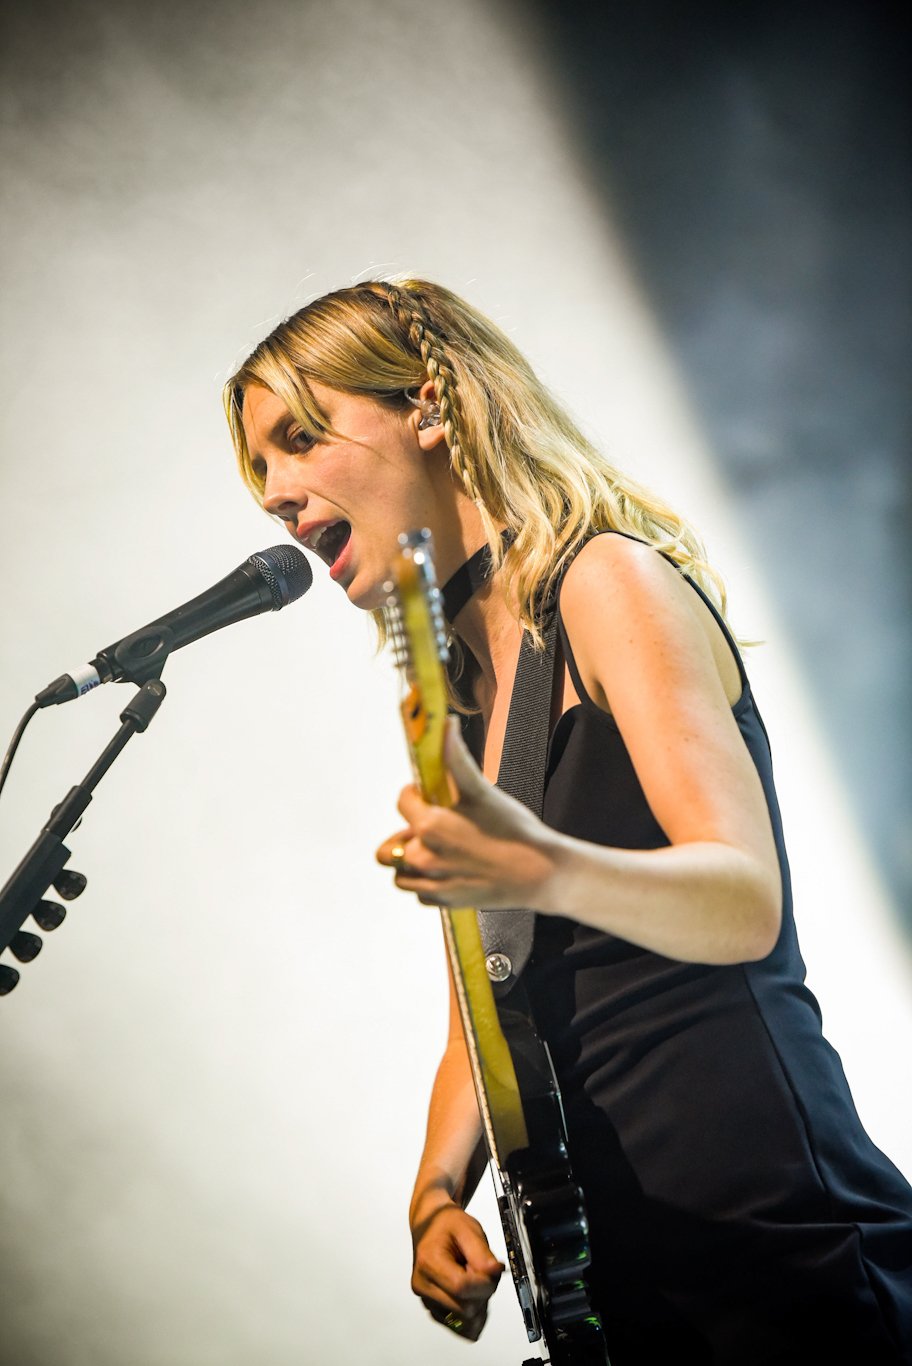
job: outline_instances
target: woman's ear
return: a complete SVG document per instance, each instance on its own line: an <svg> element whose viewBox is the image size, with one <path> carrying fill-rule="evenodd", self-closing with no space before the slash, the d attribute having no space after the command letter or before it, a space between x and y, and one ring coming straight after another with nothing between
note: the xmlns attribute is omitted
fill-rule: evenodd
<svg viewBox="0 0 912 1366"><path fill-rule="evenodd" d="M419 445L424 451L430 451L447 442L440 416L440 410L433 381L429 379L423 383L414 401L416 410L412 416Z"/></svg>

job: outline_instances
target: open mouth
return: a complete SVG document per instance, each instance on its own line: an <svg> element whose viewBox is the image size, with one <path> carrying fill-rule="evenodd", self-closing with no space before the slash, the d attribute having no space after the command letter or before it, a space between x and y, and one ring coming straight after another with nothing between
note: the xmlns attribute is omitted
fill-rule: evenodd
<svg viewBox="0 0 912 1366"><path fill-rule="evenodd" d="M351 536L351 526L346 520L341 520L320 528L308 538L308 543L331 568Z"/></svg>

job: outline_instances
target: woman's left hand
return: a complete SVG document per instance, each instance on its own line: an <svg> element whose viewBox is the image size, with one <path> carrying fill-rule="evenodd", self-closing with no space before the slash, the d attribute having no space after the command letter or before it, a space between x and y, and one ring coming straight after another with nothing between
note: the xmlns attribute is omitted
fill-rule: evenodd
<svg viewBox="0 0 912 1366"><path fill-rule="evenodd" d="M450 720L444 753L456 800L451 809L426 803L415 785L404 787L397 807L409 826L386 840L376 854L382 865L396 868L396 887L416 893L423 904L484 909L545 909L546 890L556 871L558 836L518 802L487 782L464 745L456 718Z"/></svg>

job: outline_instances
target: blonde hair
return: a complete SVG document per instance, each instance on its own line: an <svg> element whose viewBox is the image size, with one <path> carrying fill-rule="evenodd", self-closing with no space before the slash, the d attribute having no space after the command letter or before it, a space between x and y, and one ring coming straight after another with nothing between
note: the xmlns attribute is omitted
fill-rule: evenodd
<svg viewBox="0 0 912 1366"><path fill-rule="evenodd" d="M309 388L310 379L347 393L369 396L392 408L409 411L413 392L429 379L433 382L454 473L481 513L495 569L502 567L502 589L539 645L541 607L576 553L593 533L609 530L627 532L663 552L725 610L725 588L689 525L650 491L623 475L586 439L507 336L493 322L445 287L418 279L370 280L320 297L291 316L260 343L225 386L225 405L241 473L250 490L262 502L264 483L251 464L242 421L243 392L251 385L263 386L280 398L308 436L319 439L335 435ZM505 550L501 526L514 534Z"/></svg>

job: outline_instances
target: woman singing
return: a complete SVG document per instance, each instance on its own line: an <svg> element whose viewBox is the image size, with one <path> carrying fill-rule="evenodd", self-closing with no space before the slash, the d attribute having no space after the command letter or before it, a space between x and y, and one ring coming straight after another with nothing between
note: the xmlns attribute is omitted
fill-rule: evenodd
<svg viewBox="0 0 912 1366"><path fill-rule="evenodd" d="M804 983L768 744L735 643L724 621L724 600L692 532L670 508L620 474L587 442L502 331L453 293L423 280L363 283L320 298L274 329L229 382L226 401L242 474L265 508L323 560L353 605L378 610L402 530L430 527L442 584L484 545L493 571L449 622L463 669L453 687L483 728L483 773L452 731L447 760L460 801L452 811L426 805L413 786L400 795L405 827L381 846L379 861L396 868L396 884L429 904L537 911L533 954L523 976L539 1031L549 1044L562 1092L574 1174L584 1189L591 1229L590 1287L605 1328L612 1366L752 1366L852 1360L864 1366L912 1361L912 1190L860 1125L838 1057L822 1036L819 1008ZM481 1126L456 1011L434 1088L426 1144L411 1206L415 1291L435 1316L476 1339L502 1268L462 1201ZM561 642L543 820L494 787L523 633L539 641L546 602L556 603Z"/></svg>

